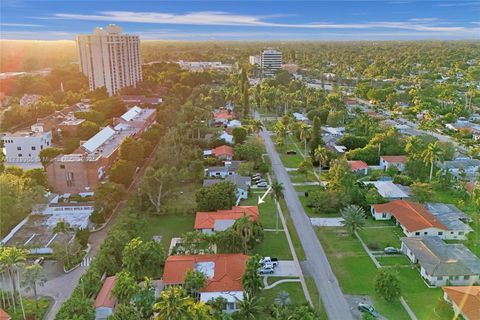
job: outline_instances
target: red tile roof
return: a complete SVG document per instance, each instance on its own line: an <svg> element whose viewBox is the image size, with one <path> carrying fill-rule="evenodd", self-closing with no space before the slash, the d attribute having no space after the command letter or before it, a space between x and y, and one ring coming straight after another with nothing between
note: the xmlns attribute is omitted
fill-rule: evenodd
<svg viewBox="0 0 480 320"><path fill-rule="evenodd" d="M450 286L446 287L443 287L444 292L448 295L449 299L460 309L462 314L469 319L480 319L480 286Z"/></svg>
<svg viewBox="0 0 480 320"><path fill-rule="evenodd" d="M101 307L105 307L112 308L115 306L116 302L116 298L113 296L112 291L115 285L116 281L116 277L115 276L111 276L106 278L101 289L96 298L95 303L95 308Z"/></svg>
<svg viewBox="0 0 480 320"><path fill-rule="evenodd" d="M385 204L378 204L372 205L376 212L382 212L389 213L394 216L397 221L406 228L409 232L413 232L433 227L444 230L448 230L449 229L438 220L422 205L420 203L412 202L405 200L396 200Z"/></svg>
<svg viewBox="0 0 480 320"><path fill-rule="evenodd" d="M405 155L401 155L397 156L381 156L386 162L393 163L406 163L407 158L406 157Z"/></svg>
<svg viewBox="0 0 480 320"><path fill-rule="evenodd" d="M232 120L236 118L237 117L235 113L232 111L225 110L222 110L215 112L214 115L215 120Z"/></svg>
<svg viewBox="0 0 480 320"><path fill-rule="evenodd" d="M208 255L195 255L169 256L165 263L163 278L163 283L167 285L179 284L183 284L185 273L189 270L194 270L197 263L204 262L214 262L214 273L212 278L207 280L206 286L200 292L238 291L243 291L242 278L248 256L241 254L210 254Z"/></svg>
<svg viewBox="0 0 480 320"><path fill-rule="evenodd" d="M224 156L228 156L233 157L234 153L234 149L230 146L226 145L224 145L214 148L211 150L213 155L217 157Z"/></svg>
<svg viewBox="0 0 480 320"><path fill-rule="evenodd" d="M259 210L257 206L236 206L229 210L218 210L215 212L197 212L195 222L194 229L213 229L216 220L236 220L246 216L250 217L254 221L259 221Z"/></svg>
<svg viewBox="0 0 480 320"><path fill-rule="evenodd" d="M352 171L354 171L368 169L368 165L366 162L359 160L355 160L351 161L346 161L348 162L350 166Z"/></svg>
<svg viewBox="0 0 480 320"><path fill-rule="evenodd" d="M475 182L471 181L465 184L465 188L469 194L473 193L474 190L476 186Z"/></svg>
<svg viewBox="0 0 480 320"><path fill-rule="evenodd" d="M0 320L9 320L11 319L10 315L6 313L3 309L0 308Z"/></svg>

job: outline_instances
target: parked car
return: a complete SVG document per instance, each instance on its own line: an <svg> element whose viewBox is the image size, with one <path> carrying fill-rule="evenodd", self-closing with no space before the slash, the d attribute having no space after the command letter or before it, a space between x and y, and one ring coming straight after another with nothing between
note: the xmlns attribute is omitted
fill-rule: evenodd
<svg viewBox="0 0 480 320"><path fill-rule="evenodd" d="M384 253L387 254L395 254L400 253L400 250L396 248L392 247L387 247L385 248L384 249Z"/></svg>
<svg viewBox="0 0 480 320"><path fill-rule="evenodd" d="M263 179L262 176L254 176L252 179L253 181L257 181Z"/></svg>
<svg viewBox="0 0 480 320"><path fill-rule="evenodd" d="M298 153L294 150L288 150L286 153L286 154L291 155L295 155Z"/></svg>
<svg viewBox="0 0 480 320"><path fill-rule="evenodd" d="M259 173L256 173L252 175L252 178L258 177L262 177L263 176Z"/></svg>
<svg viewBox="0 0 480 320"><path fill-rule="evenodd" d="M44 257L41 257L37 258L34 262L34 264L41 265L43 265L45 259Z"/></svg>
<svg viewBox="0 0 480 320"><path fill-rule="evenodd" d="M259 179L261 180L257 180L256 183L257 184L262 183L267 181L264 179Z"/></svg>
<svg viewBox="0 0 480 320"><path fill-rule="evenodd" d="M279 265L279 262L277 258L273 257L268 257L268 256L263 258L258 262L262 265L273 265L271 266L275 267Z"/></svg>
<svg viewBox="0 0 480 320"><path fill-rule="evenodd" d="M358 306L358 311L359 309L362 313L363 312L367 313L376 318L378 318L380 315L375 309L374 307L368 304L364 303L359 303Z"/></svg>
<svg viewBox="0 0 480 320"><path fill-rule="evenodd" d="M262 183L258 183L257 186L257 187L261 188L265 188L268 187L268 183L266 182L260 182Z"/></svg>
<svg viewBox="0 0 480 320"><path fill-rule="evenodd" d="M258 271L259 274L272 274L274 273L274 269L271 267L261 267Z"/></svg>

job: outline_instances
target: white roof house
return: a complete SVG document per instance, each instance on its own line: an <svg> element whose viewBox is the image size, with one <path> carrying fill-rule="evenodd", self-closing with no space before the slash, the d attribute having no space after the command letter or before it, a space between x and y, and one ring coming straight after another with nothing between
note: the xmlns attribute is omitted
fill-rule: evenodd
<svg viewBox="0 0 480 320"><path fill-rule="evenodd" d="M402 199L407 198L410 196L408 194L395 184L391 181L368 181L363 183L366 185L373 185L376 189L377 191L382 197L390 199Z"/></svg>
<svg viewBox="0 0 480 320"><path fill-rule="evenodd" d="M130 121L134 119L138 114L142 112L142 109L137 106L134 106L121 116L122 119L126 121Z"/></svg>
<svg viewBox="0 0 480 320"><path fill-rule="evenodd" d="M110 127L108 126L99 131L96 135L95 135L83 144L82 143L82 148L86 150L87 152L92 153L114 135L116 131Z"/></svg>

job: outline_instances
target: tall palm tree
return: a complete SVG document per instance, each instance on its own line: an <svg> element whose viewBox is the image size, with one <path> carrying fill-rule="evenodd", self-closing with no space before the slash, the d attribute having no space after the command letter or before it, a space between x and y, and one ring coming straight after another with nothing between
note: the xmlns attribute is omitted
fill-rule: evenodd
<svg viewBox="0 0 480 320"><path fill-rule="evenodd" d="M17 291L18 285L17 281L19 269L23 267L25 263L28 251L24 249L13 247L2 247L0 251L0 263L6 271L10 279L13 293L12 298L14 309L15 310ZM23 304L20 296L20 304L23 311Z"/></svg>
<svg viewBox="0 0 480 320"><path fill-rule="evenodd" d="M239 301L240 309L239 313L240 319L249 320L256 320L259 315L262 309L261 304L263 300L263 298L252 295L247 292L244 292L244 294L243 301Z"/></svg>
<svg viewBox="0 0 480 320"><path fill-rule="evenodd" d="M62 234L67 235L73 231L73 230L69 224L69 223L62 219L61 220L57 222L56 226L53 228L53 232ZM70 241L66 240L64 243L66 256L67 264L70 268L70 258L69 245Z"/></svg>
<svg viewBox="0 0 480 320"><path fill-rule="evenodd" d="M283 184L279 182L276 180L274 180L271 185L271 194L272 198L276 201L280 201L284 196L284 189ZM278 230L278 227L279 213L277 209L276 220L276 230Z"/></svg>
<svg viewBox="0 0 480 320"><path fill-rule="evenodd" d="M304 160L306 159L307 153L307 143L311 136L311 129L308 125L304 124L301 124L300 129L300 138L304 143Z"/></svg>
<svg viewBox="0 0 480 320"><path fill-rule="evenodd" d="M328 153L326 148L322 146L317 146L317 147L314 151L314 159L319 162L319 175L321 179L322 169L323 165L328 161Z"/></svg>
<svg viewBox="0 0 480 320"><path fill-rule="evenodd" d="M362 207L355 205L349 205L341 210L341 214L343 219L342 223L349 231L352 236L354 235L356 231L362 229L365 224L365 219L366 215L364 210Z"/></svg>
<svg viewBox="0 0 480 320"><path fill-rule="evenodd" d="M406 153L408 154L411 159L416 160L420 158L421 158L422 143L422 139L417 136L413 136L408 139L405 149Z"/></svg>
<svg viewBox="0 0 480 320"><path fill-rule="evenodd" d="M43 268L40 264L33 264L26 267L23 276L22 287L26 287L27 291L33 291L36 305L37 310L38 308L37 287L38 285L43 286L47 280L46 274Z"/></svg>
<svg viewBox="0 0 480 320"><path fill-rule="evenodd" d="M422 154L422 156L424 163L429 164L430 164L430 170L429 181L431 182L433 176L433 172L435 161L440 160L441 150L439 143L436 141L429 144Z"/></svg>

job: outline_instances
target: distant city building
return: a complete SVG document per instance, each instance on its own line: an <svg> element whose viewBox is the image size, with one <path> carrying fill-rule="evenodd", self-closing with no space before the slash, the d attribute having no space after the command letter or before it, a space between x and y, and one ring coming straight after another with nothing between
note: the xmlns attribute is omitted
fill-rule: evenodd
<svg viewBox="0 0 480 320"><path fill-rule="evenodd" d="M267 50L263 50L261 57L261 65L262 73L263 77L274 77L277 71L281 69L282 67L282 53L279 51L275 49L265 49Z"/></svg>
<svg viewBox="0 0 480 320"><path fill-rule="evenodd" d="M18 166L25 169L40 168L42 167L41 160L39 156L41 150L51 146L52 140L52 135L51 131L43 131L43 127L38 125L33 125L30 131L20 131L13 133L7 133L3 138L5 150L5 164L8 166Z"/></svg>
<svg viewBox="0 0 480 320"><path fill-rule="evenodd" d="M231 69L231 65L225 64L221 63L223 62L216 61L210 62L212 61L185 61L181 60L177 62L181 69L188 70L192 72L201 72L209 70L224 71L228 71Z"/></svg>
<svg viewBox="0 0 480 320"><path fill-rule="evenodd" d="M81 35L77 36L77 44L79 52L80 62L80 70L88 78L90 90L94 90L98 88L105 87L109 95L116 94L122 87L135 86L142 81L142 75L140 55L140 42L139 37L134 35L122 34L122 28L115 25L108 25L106 30L99 28L95 28L93 35Z"/></svg>
<svg viewBox="0 0 480 320"><path fill-rule="evenodd" d="M261 63L261 57L259 55L255 55L253 56L249 56L249 63L252 65L260 65Z"/></svg>
<svg viewBox="0 0 480 320"><path fill-rule="evenodd" d="M32 105L33 105L39 101L42 96L41 95L31 94L24 94L21 98L19 102L20 107L26 107Z"/></svg>

